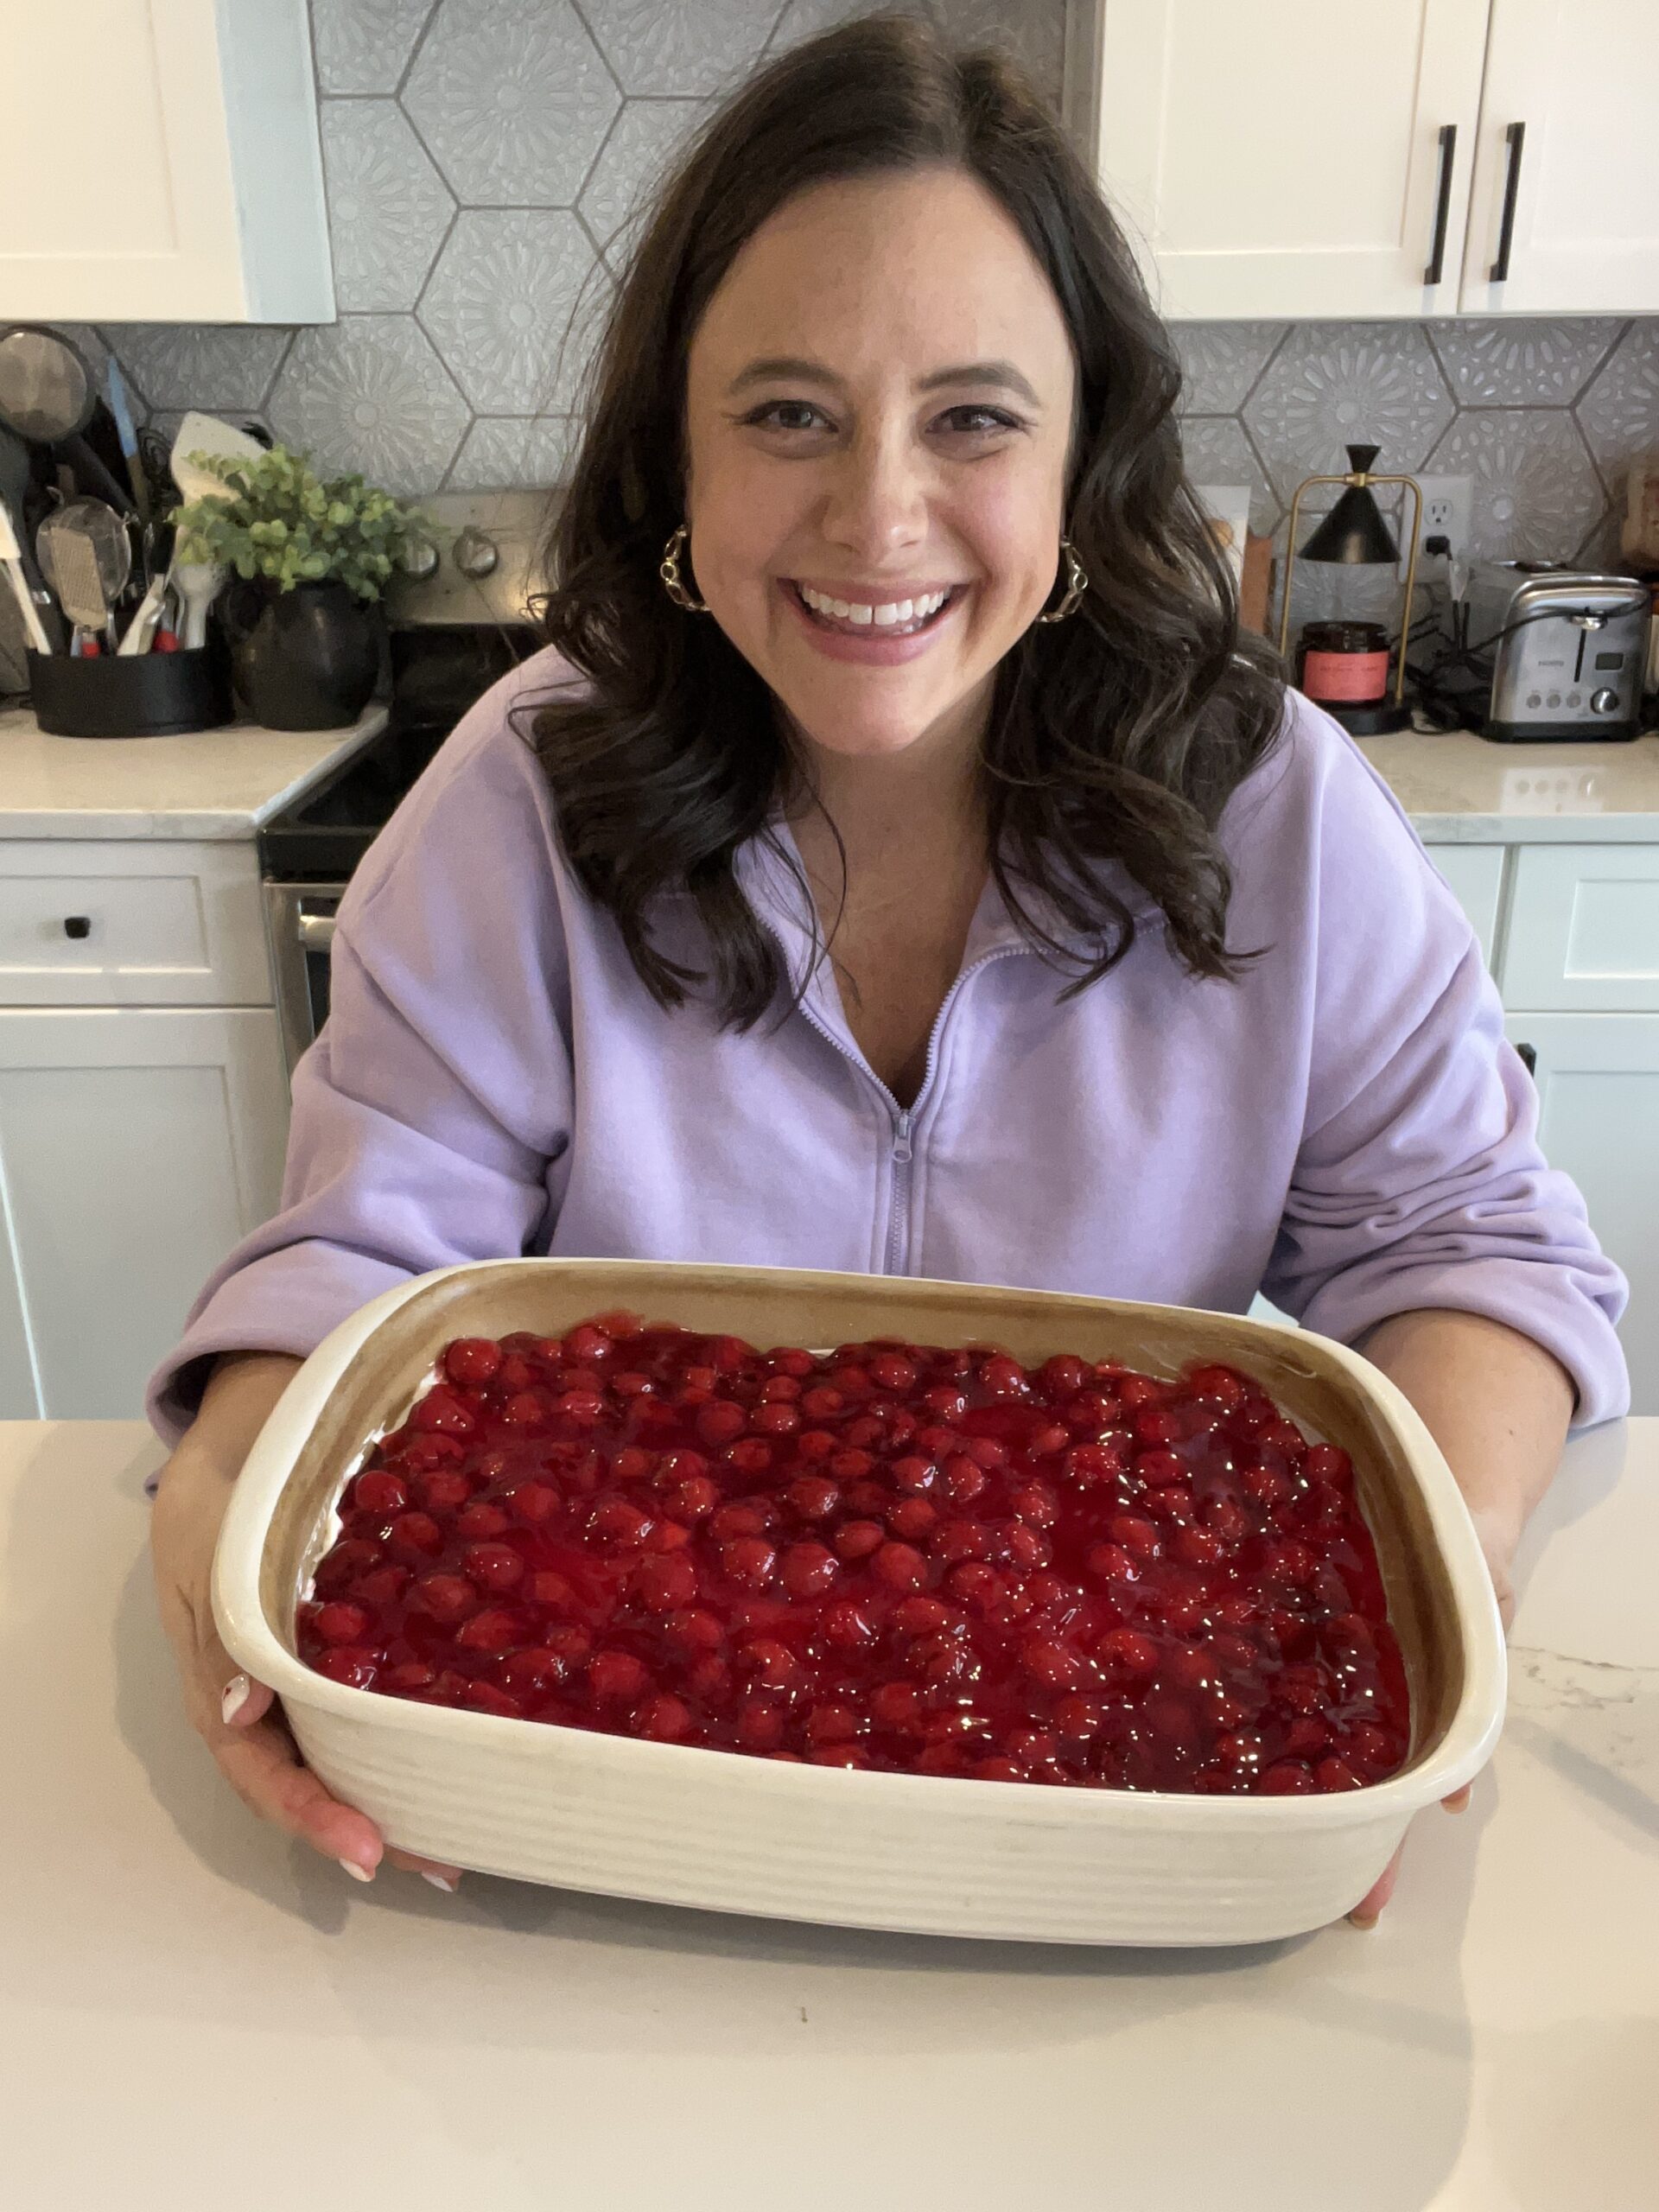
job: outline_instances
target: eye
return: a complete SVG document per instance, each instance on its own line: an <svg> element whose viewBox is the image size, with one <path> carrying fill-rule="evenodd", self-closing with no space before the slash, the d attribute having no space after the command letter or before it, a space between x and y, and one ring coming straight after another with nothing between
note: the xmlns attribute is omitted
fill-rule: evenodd
<svg viewBox="0 0 1659 2212"><path fill-rule="evenodd" d="M744 425L791 430L813 428L811 422L798 418L818 416L820 410L812 404L801 399L782 399L763 404L743 417Z"/></svg>
<svg viewBox="0 0 1659 2212"><path fill-rule="evenodd" d="M1004 410L982 404L965 404L948 410L938 420L957 433L972 436L985 435L1024 428L1021 419Z"/></svg>

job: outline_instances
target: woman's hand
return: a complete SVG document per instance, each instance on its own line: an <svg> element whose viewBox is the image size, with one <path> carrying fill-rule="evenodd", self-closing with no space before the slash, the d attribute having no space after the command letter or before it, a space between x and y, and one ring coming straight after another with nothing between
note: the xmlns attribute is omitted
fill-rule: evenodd
<svg viewBox="0 0 1659 2212"><path fill-rule="evenodd" d="M1491 1573L1505 1632L1510 1627L1516 1605L1511 1568L1521 1531L1521 1521L1514 1512L1491 1506L1471 1509L1471 1517ZM1404 1848L1403 1840L1376 1883L1348 1916L1355 1926L1368 1929L1375 1926L1395 1887ZM1465 1810L1471 1800L1471 1784L1441 1802L1445 1809L1456 1813Z"/></svg>
<svg viewBox="0 0 1659 2212"><path fill-rule="evenodd" d="M221 1361L205 1392L200 1414L163 1469L153 1511L151 1546L159 1608L180 1673L187 1713L226 1778L251 1811L307 1842L359 1880L371 1880L381 1859L421 1872L435 1885L452 1891L460 1878L456 1868L387 1848L368 1817L336 1800L302 1763L270 1688L242 1675L218 1637L211 1606L211 1573L216 1542L237 1474L259 1430L299 1363L278 1355L252 1354Z"/></svg>

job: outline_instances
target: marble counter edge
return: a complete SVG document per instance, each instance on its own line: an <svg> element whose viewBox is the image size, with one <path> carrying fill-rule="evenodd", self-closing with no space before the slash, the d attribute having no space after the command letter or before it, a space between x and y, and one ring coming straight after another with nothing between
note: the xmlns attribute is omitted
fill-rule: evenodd
<svg viewBox="0 0 1659 2212"><path fill-rule="evenodd" d="M251 842L262 825L367 747L384 732L389 720L388 706L379 702L367 709L356 723L337 733L309 733L318 737L337 735L339 741L253 805L204 807L14 808L0 804L0 841ZM238 735L238 726L232 724L221 734ZM292 738L308 733L271 733ZM97 741L116 745L127 741Z"/></svg>

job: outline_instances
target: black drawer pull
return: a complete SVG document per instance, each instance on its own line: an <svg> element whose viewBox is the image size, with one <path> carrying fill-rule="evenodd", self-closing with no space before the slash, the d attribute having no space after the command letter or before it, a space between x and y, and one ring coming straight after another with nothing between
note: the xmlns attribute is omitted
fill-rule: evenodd
<svg viewBox="0 0 1659 2212"><path fill-rule="evenodd" d="M1515 1049L1529 1075L1536 1079L1536 1048L1528 1043L1518 1043Z"/></svg>
<svg viewBox="0 0 1659 2212"><path fill-rule="evenodd" d="M82 915L66 917L63 923L64 934L69 938L74 940L84 940L90 936L92 929L91 917Z"/></svg>
<svg viewBox="0 0 1659 2212"><path fill-rule="evenodd" d="M1497 257L1489 270L1490 282L1505 282L1509 277L1525 128L1524 121L1511 122L1505 133L1508 152L1507 172Z"/></svg>
<svg viewBox="0 0 1659 2212"><path fill-rule="evenodd" d="M1437 286L1443 279L1445 250L1448 225L1451 188L1455 161L1457 127L1453 124L1442 125L1440 131L1440 165L1432 255L1424 272L1424 285Z"/></svg>

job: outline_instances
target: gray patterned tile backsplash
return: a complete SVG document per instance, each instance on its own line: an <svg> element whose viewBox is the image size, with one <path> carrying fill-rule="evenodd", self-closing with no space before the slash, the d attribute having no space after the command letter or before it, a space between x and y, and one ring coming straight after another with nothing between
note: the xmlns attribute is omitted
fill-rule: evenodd
<svg viewBox="0 0 1659 2212"><path fill-rule="evenodd" d="M359 467L401 493L556 482L575 448L579 383L641 199L720 95L760 57L868 10L870 0L311 0L340 320L317 329L121 325L104 328L152 420L169 427L190 404L259 421L331 468ZM1183 432L1194 478L1252 486L1251 524L1280 538L1296 480L1341 467L1349 440L1378 442L1381 467L1472 477L1474 550L1496 556L1613 559L1624 472L1633 456L1659 446L1659 318L1174 325L1184 367ZM1053 105L1059 103L1066 0L907 0L964 42L993 35L1014 49Z"/></svg>

